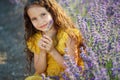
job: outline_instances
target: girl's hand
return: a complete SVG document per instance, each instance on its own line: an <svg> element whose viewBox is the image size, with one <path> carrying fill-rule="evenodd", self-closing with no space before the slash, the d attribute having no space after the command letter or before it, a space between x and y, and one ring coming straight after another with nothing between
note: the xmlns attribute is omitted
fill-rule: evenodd
<svg viewBox="0 0 120 80"><path fill-rule="evenodd" d="M38 44L40 48L47 51L48 52L52 50L53 48L53 41L49 36L43 35L43 36L39 42Z"/></svg>
<svg viewBox="0 0 120 80"><path fill-rule="evenodd" d="M75 54L77 51L77 39L73 36L69 36L66 44L67 51L67 55L68 54L72 56L75 56Z"/></svg>

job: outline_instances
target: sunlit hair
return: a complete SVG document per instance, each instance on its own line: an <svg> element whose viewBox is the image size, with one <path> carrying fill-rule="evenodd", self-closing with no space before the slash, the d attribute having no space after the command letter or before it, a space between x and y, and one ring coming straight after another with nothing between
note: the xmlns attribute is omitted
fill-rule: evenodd
<svg viewBox="0 0 120 80"><path fill-rule="evenodd" d="M37 31L32 24L28 15L27 12L30 7L37 6L45 7L46 8L48 12L50 12L54 21L54 25L56 30L60 29L58 28L63 28L61 29L65 30L69 28L75 28L74 24L71 20L71 18L66 15L64 11L58 3L54 0L42 0L38 1L35 1L31 3L29 3L25 6L24 11L25 28L25 43L27 43L28 39L36 33ZM29 70L31 67L31 63L34 55L33 54L28 48L26 44L26 48L25 51L27 54L27 60L29 64ZM67 33L70 34L71 36L71 33ZM72 35L74 35L73 33Z"/></svg>

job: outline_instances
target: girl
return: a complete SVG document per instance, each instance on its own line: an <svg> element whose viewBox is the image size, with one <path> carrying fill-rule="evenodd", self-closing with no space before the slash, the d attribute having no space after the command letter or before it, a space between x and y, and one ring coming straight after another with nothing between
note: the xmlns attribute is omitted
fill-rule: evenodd
<svg viewBox="0 0 120 80"><path fill-rule="evenodd" d="M32 59L34 62L35 73L34 76L30 76L25 79L26 80L42 80L42 77L40 76L43 72L46 76L52 77L57 76L60 80L61 76L61 73L67 68L64 64L64 57L63 59L64 54L67 54L73 57L78 66L80 66L83 68L84 68L84 64L82 60L78 55L80 52L79 48L83 46L83 40L81 35L78 29L76 29L73 23L69 17L68 17L57 3L55 0L34 0L27 4L24 9L25 30L25 39L26 47L27 59L29 63L29 69L31 66ZM64 50L67 49L67 52Z"/></svg>

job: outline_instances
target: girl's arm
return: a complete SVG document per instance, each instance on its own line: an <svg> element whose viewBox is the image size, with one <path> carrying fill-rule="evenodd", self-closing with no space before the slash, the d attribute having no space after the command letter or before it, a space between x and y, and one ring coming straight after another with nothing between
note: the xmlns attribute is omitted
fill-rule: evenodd
<svg viewBox="0 0 120 80"><path fill-rule="evenodd" d="M64 64L64 59L63 58L58 51L54 48L50 51L50 55L54 58L57 63L65 69L66 67Z"/></svg>
<svg viewBox="0 0 120 80"><path fill-rule="evenodd" d="M46 66L46 51L42 50L41 49L40 54L34 54L34 62L35 74L40 74L44 72L45 72L47 64Z"/></svg>
<svg viewBox="0 0 120 80"><path fill-rule="evenodd" d="M64 60L62 55L60 55L60 54L55 48L53 44L53 40L48 36L44 35L42 39L41 38L42 44L40 45L42 49L47 51L49 54L50 52L50 54L56 61L56 62L64 68L66 68L66 66L64 64ZM66 44L66 48L68 48L68 53L66 53L72 56L74 56L76 50L75 49L75 42L73 38L72 40L69 36L68 39L68 40Z"/></svg>
<svg viewBox="0 0 120 80"><path fill-rule="evenodd" d="M68 36L68 40L66 44L67 51L66 55L67 54L75 58L76 56L77 50L76 41L73 37L73 39L69 37ZM63 58L58 51L54 48L50 51L51 56L58 62L56 63L59 63L63 68L67 68L66 67L64 64L64 59Z"/></svg>

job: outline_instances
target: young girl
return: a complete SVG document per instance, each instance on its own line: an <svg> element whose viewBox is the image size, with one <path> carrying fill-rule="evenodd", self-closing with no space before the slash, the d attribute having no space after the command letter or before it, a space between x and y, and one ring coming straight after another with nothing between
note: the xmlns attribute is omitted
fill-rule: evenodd
<svg viewBox="0 0 120 80"><path fill-rule="evenodd" d="M47 76L52 77L56 76L60 78L58 79L61 79L61 73L67 68L64 64L64 57L63 59L64 54L67 54L73 57L78 66L80 66L83 68L84 68L84 64L82 60L79 56L80 51L79 48L83 46L83 40L81 35L78 29L76 29L73 23L69 17L68 17L57 3L55 0L34 0L27 4L24 9L25 28L25 39L26 47L27 59L29 63L29 69L31 66L32 59L34 62L35 73L33 76L29 76L24 80L42 80L42 78L40 75L44 73ZM64 50L67 49L67 51Z"/></svg>

